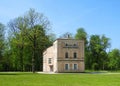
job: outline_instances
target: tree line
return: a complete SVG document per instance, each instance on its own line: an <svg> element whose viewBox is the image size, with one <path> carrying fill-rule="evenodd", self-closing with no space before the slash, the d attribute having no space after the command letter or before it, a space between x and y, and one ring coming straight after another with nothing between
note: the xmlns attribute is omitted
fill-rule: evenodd
<svg viewBox="0 0 120 86"><path fill-rule="evenodd" d="M48 19L41 13L36 12L34 9L30 9L30 10L26 12L23 16L20 16L16 18L9 21L7 27L7 37L6 39L4 32L5 34L5 26L2 24L0 24L0 60L0 71L30 71L34 72L37 71L41 71L42 69L42 59L43 52L47 47L51 46L54 39L53 35L55 34L51 33L48 33L50 28L50 23Z"/></svg>
<svg viewBox="0 0 120 86"><path fill-rule="evenodd" d="M28 10L23 16L20 16L9 21L7 25L5 26L4 24L0 23L0 71L32 71L33 73L36 71L42 71L43 65L42 60L43 62L43 51L47 48L52 45L52 44L56 38L55 34L54 33L50 33L51 26L49 21L48 18L41 13L37 12L33 9ZM60 36L60 37L64 38L69 35L71 38L83 40L85 41L85 63L86 69L99 70L119 70L120 66L120 50L118 49L114 49L110 51L107 50L110 48L110 38L109 38L104 35L92 35L88 36L88 35L84 28L78 28L75 35L71 35L73 34L68 32Z"/></svg>
<svg viewBox="0 0 120 86"><path fill-rule="evenodd" d="M86 69L93 70L119 70L120 68L120 50L118 49L116 49L110 50L111 44L110 42L110 38L109 38L104 35L90 35L88 38L88 35L84 28L78 28L77 33L75 35L75 39L77 39L84 40L85 42L85 65Z"/></svg>

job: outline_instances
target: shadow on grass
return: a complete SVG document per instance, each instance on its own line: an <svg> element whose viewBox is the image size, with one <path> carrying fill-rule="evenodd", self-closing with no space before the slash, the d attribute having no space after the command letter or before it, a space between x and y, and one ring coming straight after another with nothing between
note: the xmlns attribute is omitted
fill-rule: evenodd
<svg viewBox="0 0 120 86"><path fill-rule="evenodd" d="M0 75L19 75L19 74L7 73L0 73Z"/></svg>
<svg viewBox="0 0 120 86"><path fill-rule="evenodd" d="M73 72L59 73L40 73L43 74L105 74L109 72L107 71L87 71L83 72L79 72L75 73ZM0 75L29 75L40 74L36 72L37 73L27 72L0 72Z"/></svg>
<svg viewBox="0 0 120 86"><path fill-rule="evenodd" d="M89 74L105 74L109 72L107 71L87 71L84 73Z"/></svg>
<svg viewBox="0 0 120 86"><path fill-rule="evenodd" d="M0 75L32 75L34 73L30 72L0 72Z"/></svg>

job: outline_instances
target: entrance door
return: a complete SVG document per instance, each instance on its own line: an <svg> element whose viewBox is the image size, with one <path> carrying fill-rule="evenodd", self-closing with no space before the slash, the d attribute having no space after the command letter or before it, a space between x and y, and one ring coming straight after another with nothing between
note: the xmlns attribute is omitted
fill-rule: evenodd
<svg viewBox="0 0 120 86"><path fill-rule="evenodd" d="M53 65L51 65L50 68L50 72L53 72Z"/></svg>

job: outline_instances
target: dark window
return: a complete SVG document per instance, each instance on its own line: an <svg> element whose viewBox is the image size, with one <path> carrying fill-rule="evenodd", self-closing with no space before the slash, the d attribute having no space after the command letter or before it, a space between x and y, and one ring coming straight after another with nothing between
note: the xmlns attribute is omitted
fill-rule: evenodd
<svg viewBox="0 0 120 86"><path fill-rule="evenodd" d="M74 58L77 58L77 54L78 53L74 52Z"/></svg>
<svg viewBox="0 0 120 86"><path fill-rule="evenodd" d="M69 69L69 65L67 64L65 64L65 70L68 70Z"/></svg>
<svg viewBox="0 0 120 86"><path fill-rule="evenodd" d="M68 58L68 52L65 53L65 58Z"/></svg>
<svg viewBox="0 0 120 86"><path fill-rule="evenodd" d="M65 45L68 46L67 42Z"/></svg>
<svg viewBox="0 0 120 86"><path fill-rule="evenodd" d="M77 46L75 43L74 46Z"/></svg>
<svg viewBox="0 0 120 86"><path fill-rule="evenodd" d="M48 63L51 64L51 58L48 58Z"/></svg>
<svg viewBox="0 0 120 86"><path fill-rule="evenodd" d="M77 64L74 64L74 70L77 70Z"/></svg>

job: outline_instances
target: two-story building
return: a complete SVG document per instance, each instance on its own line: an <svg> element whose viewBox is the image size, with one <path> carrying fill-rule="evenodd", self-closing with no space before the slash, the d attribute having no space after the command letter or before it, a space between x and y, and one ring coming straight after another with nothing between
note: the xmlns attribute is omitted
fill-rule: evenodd
<svg viewBox="0 0 120 86"><path fill-rule="evenodd" d="M68 39L58 39L52 44L54 45L50 47L46 49L46 50L43 54L43 71L46 72L84 72L85 68L84 63L84 41L80 40L72 39L66 38Z"/></svg>

